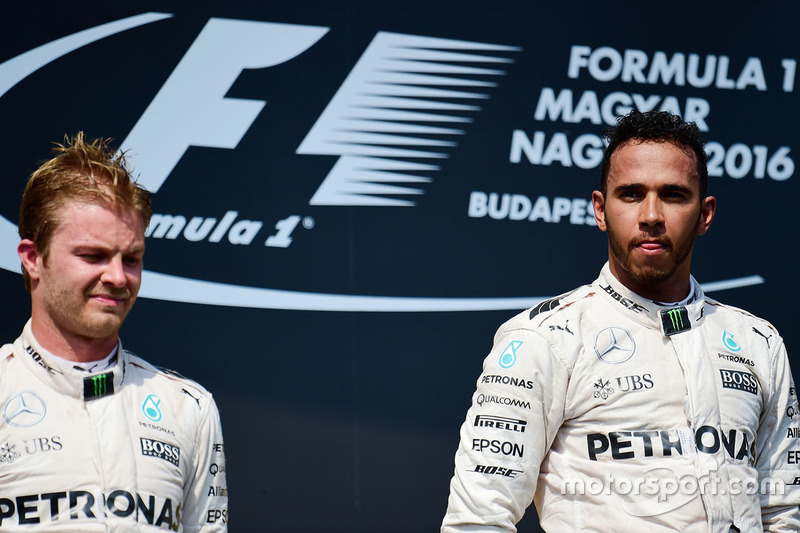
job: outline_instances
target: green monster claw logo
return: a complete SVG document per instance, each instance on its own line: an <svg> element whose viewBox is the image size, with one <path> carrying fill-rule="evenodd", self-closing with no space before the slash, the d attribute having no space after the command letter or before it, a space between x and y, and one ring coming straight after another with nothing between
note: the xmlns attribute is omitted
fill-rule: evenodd
<svg viewBox="0 0 800 533"><path fill-rule="evenodd" d="M106 384L107 378L107 374L103 374L96 376L92 377L92 381L94 386L94 396L99 397L105 395L107 390Z"/></svg>
<svg viewBox="0 0 800 533"><path fill-rule="evenodd" d="M678 331L684 328L682 314L680 313L680 309L672 309L668 311L668 315L671 321L673 328Z"/></svg>
<svg viewBox="0 0 800 533"><path fill-rule="evenodd" d="M107 373L84 378L83 388L84 396L84 400L91 400L114 394L114 390L113 373L107 371Z"/></svg>
<svg viewBox="0 0 800 533"><path fill-rule="evenodd" d="M683 307L676 308L660 311L660 315L663 328L664 334L668 336L682 332L691 328L691 325L689 321L688 311Z"/></svg>

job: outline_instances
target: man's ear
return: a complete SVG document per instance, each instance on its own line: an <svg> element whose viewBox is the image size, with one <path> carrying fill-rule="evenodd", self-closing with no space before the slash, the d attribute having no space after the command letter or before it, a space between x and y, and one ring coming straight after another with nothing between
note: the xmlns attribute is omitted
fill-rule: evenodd
<svg viewBox="0 0 800 533"><path fill-rule="evenodd" d="M42 256L38 249L37 245L30 239L23 239L19 244L17 249L23 268L28 274L31 280L38 280L40 275L40 271L42 264Z"/></svg>
<svg viewBox="0 0 800 533"><path fill-rule="evenodd" d="M697 228L697 235L704 235L708 230L714 217L716 209L716 199L712 196L707 196L701 204L701 212Z"/></svg>
<svg viewBox="0 0 800 533"><path fill-rule="evenodd" d="M592 202L594 210L594 218L599 229L604 232L607 231L605 216L605 200L603 194L599 191L593 191L592 196Z"/></svg>

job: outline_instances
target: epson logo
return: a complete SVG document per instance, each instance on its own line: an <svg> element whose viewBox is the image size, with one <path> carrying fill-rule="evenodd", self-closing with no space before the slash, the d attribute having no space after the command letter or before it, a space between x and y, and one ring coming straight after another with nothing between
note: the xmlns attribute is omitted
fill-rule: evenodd
<svg viewBox="0 0 800 533"><path fill-rule="evenodd" d="M474 422L474 427L482 427L523 433L528 423L524 420L492 415L477 415Z"/></svg>
<svg viewBox="0 0 800 533"><path fill-rule="evenodd" d="M758 392L758 382L754 375L747 372L732 370L720 369L720 373L722 381L722 387L732 389L744 391L756 395Z"/></svg>
<svg viewBox="0 0 800 533"><path fill-rule="evenodd" d="M510 456L523 457L524 451L524 445L505 441L482 439L473 439L472 444L472 449L481 452L485 450L495 454Z"/></svg>
<svg viewBox="0 0 800 533"><path fill-rule="evenodd" d="M146 438L140 438L141 448L142 455L153 457L157 457L167 461L179 467L180 455L180 448L176 446L159 441Z"/></svg>

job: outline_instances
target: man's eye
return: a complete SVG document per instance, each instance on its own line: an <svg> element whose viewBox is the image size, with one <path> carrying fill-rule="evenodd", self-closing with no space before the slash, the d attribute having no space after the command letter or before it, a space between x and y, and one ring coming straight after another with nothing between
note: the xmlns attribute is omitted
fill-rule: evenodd
<svg viewBox="0 0 800 533"><path fill-rule="evenodd" d="M124 263L129 266L136 266L141 263L141 258L139 257L124 257L123 260Z"/></svg>
<svg viewBox="0 0 800 533"><path fill-rule="evenodd" d="M663 194L662 197L669 200L673 200L678 201L682 200L686 198L686 195L683 193L675 191L676 192L668 192Z"/></svg>

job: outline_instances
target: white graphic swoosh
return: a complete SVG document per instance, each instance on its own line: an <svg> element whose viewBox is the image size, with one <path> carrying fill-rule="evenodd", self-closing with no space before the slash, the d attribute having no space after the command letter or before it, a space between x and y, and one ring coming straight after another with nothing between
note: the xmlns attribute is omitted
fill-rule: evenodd
<svg viewBox="0 0 800 533"><path fill-rule="evenodd" d="M140 296L147 298L209 305L288 310L335 311L368 312L434 312L526 309L539 303L549 297L481 298L434 298L346 295L303 292L250 287L192 279L146 271L143 275L143 282ZM716 291L765 282L761 275L711 283Z"/></svg>
<svg viewBox="0 0 800 533"><path fill-rule="evenodd" d="M93 27L53 41L35 48L6 61L0 65L0 97L22 80L34 72L51 62L65 55L86 45L122 31L174 16L166 13L149 12Z"/></svg>
<svg viewBox="0 0 800 533"><path fill-rule="evenodd" d="M378 296L315 293L251 287L199 280L144 270L140 297L160 300L223 306L270 309L325 311L380 312L435 312L527 309L550 297L478 298L434 298ZM20 262L15 250L19 240L15 225L0 215L0 269L20 273ZM764 277L754 275L700 285L706 293L764 283Z"/></svg>
<svg viewBox="0 0 800 533"><path fill-rule="evenodd" d="M485 298L420 298L347 295L301 292L243 286L198 280L154 272L144 271L140 296L146 298L208 305L287 310L388 312L430 312L526 309L549 297ZM31 50L0 64L0 97L26 77L45 65L83 46L119 32L174 16L170 14L150 12L90 28L56 40ZM0 214L0 268L12 272L21 273L20 262L16 250L19 239L16 226ZM758 275L701 285L706 292L717 291L763 283L764 279Z"/></svg>
<svg viewBox="0 0 800 533"><path fill-rule="evenodd" d="M123 31L174 16L167 13L149 12L97 26L63 37L30 50L0 64L0 97L29 75L55 60L86 45ZM19 258L15 252L19 239L15 225L0 215L0 268L14 272L20 272Z"/></svg>
<svg viewBox="0 0 800 533"><path fill-rule="evenodd" d="M434 298L375 296L315 293L252 287L198 280L144 270L140 297L160 300L222 306L291 310L371 312L434 312L526 309L533 306L549 297L483 298ZM15 249L19 240L15 225L0 215L0 269L20 273L20 261ZM764 277L755 275L700 285L706 293L764 283Z"/></svg>

